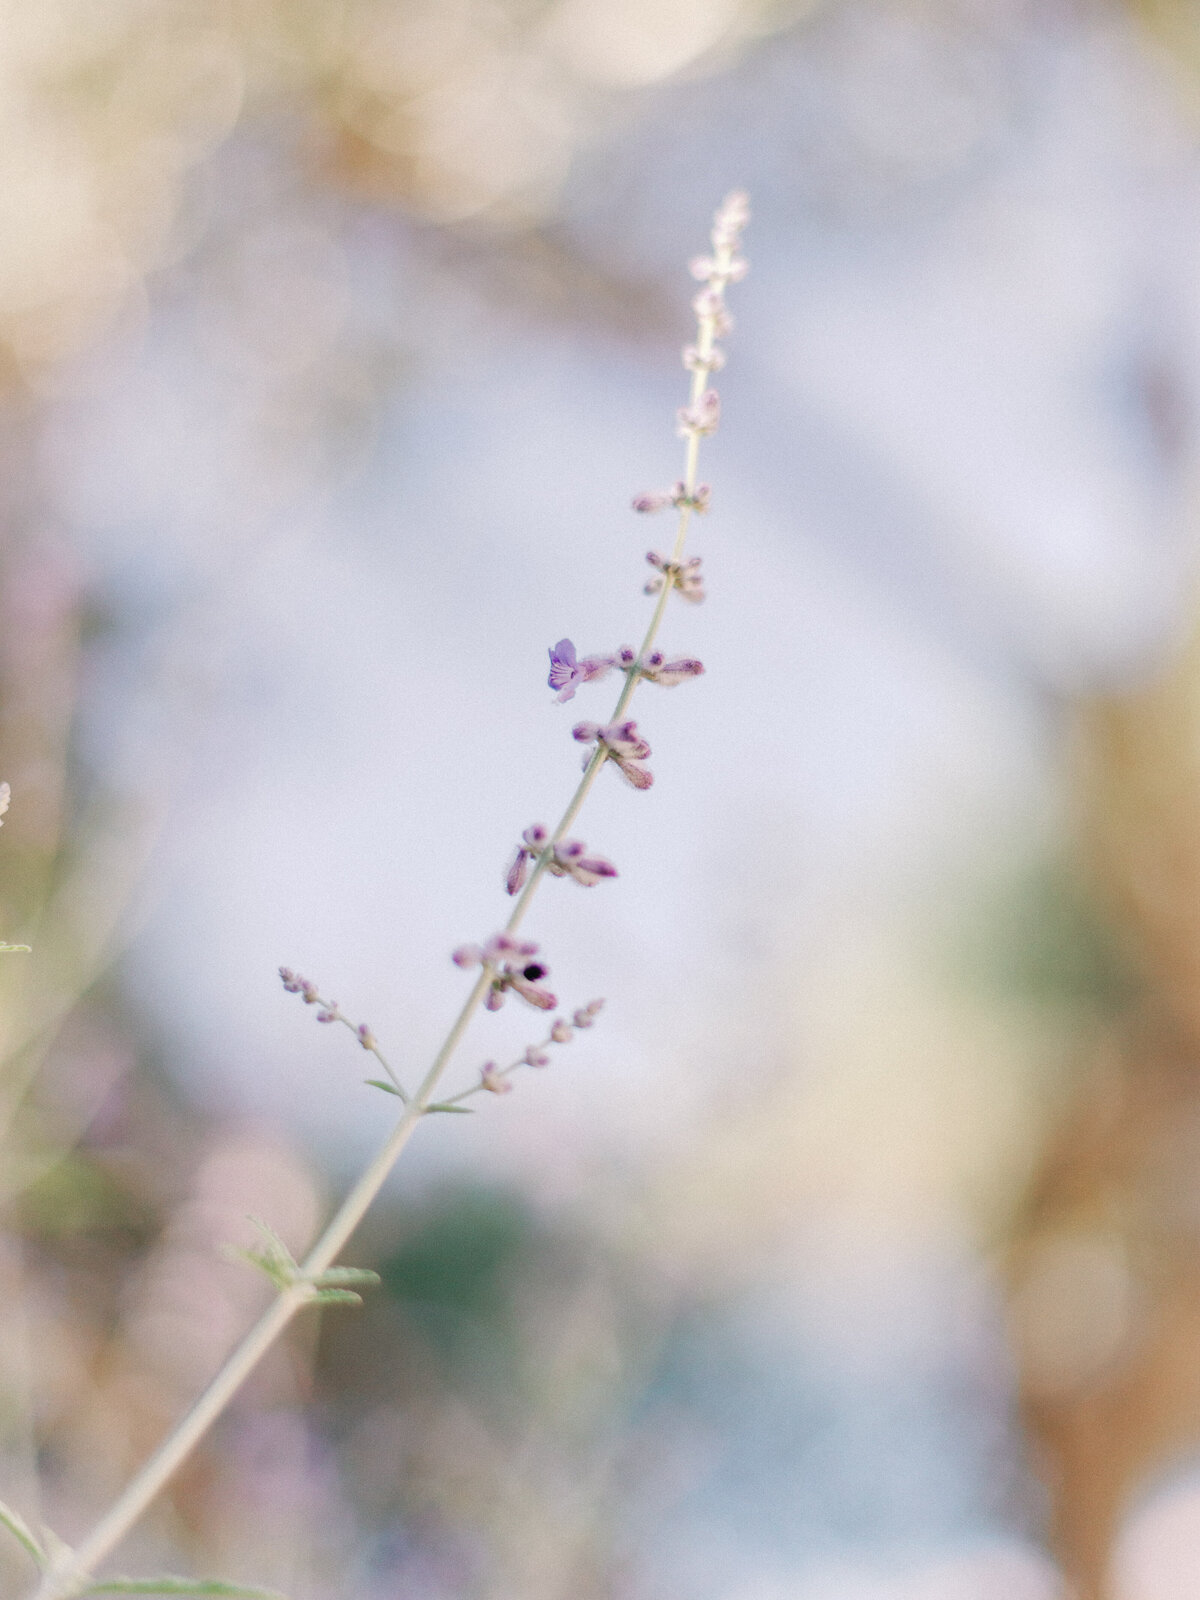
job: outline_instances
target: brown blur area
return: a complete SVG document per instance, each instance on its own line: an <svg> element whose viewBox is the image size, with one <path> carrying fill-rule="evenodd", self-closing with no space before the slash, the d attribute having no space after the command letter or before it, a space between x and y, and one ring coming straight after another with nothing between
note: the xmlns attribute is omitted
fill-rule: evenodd
<svg viewBox="0 0 1200 1600"><path fill-rule="evenodd" d="M1115 1555L1123 1520L1146 1494L1194 1456L1200 1434L1200 1039L1200 651L1194 630L1152 682L1130 693L1081 703L1076 716L1075 764L1080 873L1120 942L1128 990L1085 1061L1065 1113L1050 1134L1017 1218L1011 1259L1011 1314L1026 1423L1051 1499L1054 1545L1081 1600L1107 1600L1126 1591ZM1131 0L1131 10L1175 66L1180 100L1200 118L1200 14L1184 0Z"/></svg>
<svg viewBox="0 0 1200 1600"><path fill-rule="evenodd" d="M117 1568L175 1569L280 1586L294 1600L656 1600L666 1592L700 1600L1053 1600L1175 1600L1177 1589L1115 1578L1125 1519L1200 1449L1200 632L1130 689L1073 692L1064 857L1106 952L1098 1004L1045 1025L922 990L883 947L817 970L816 1043L804 1053L790 957L765 949L763 988L728 1000L728 1036L716 1033L725 1069L687 1148L665 1147L649 1180L559 1209L513 1182L452 1176L384 1203L350 1253L384 1279L361 1311L301 1322L140 1528ZM655 272L563 225L572 171L651 119L659 93L695 95L825 27L836 64L884 37L846 143L811 187L836 192L856 159L879 187L940 180L986 155L993 107L961 101L902 141L879 83L901 77L912 34L958 65L1021 6L854 0L113 0L0 1L0 774L14 793L0 836L0 937L34 949L0 957L0 1497L70 1538L82 1533L212 1372L268 1293L227 1247L252 1245L262 1216L299 1252L344 1181L344 1166L262 1112L194 1091L121 974L173 796L196 785L187 750L218 676L208 593L188 591L160 629L66 537L55 504L60 408L95 380L89 361L195 291L197 344L236 396L222 417L242 454L236 511L218 527L197 514L214 589L286 544L306 502L354 479L423 355L401 322L357 323L353 275L330 211L402 226L425 281L467 284L464 325L509 301L536 327L670 350L671 314ZM855 1277L889 1279L892 1243L941 1205L972 1234L970 1280L1009 1347L980 1335L951 1377L978 1404L1004 1511L1027 1542L987 1567L939 1565L889 1587L748 1571L743 1586L706 1584L707 1546L638 1565L747 1416L771 1412L788 1357L768 1341L753 1375L729 1355L761 1263L827 1272L830 1300L796 1323L872 1378L856 1335L879 1307ZM1130 0L1128 7L1062 7L1137 28L1200 127L1200 17L1187 0ZM838 1430L819 1370L795 1435L746 1446L768 1479L775 1447L803 1456L833 1502L841 1492L822 1442ZM99 759L94 741L127 737L116 656L137 685L163 685L162 704L135 736L162 745L144 765ZM222 153L262 132L278 174L226 198ZM0 1540L0 1593L22 1595L30 1574L22 1551ZM822 140L810 132L767 164L785 185ZM789 1521L742 1465L747 1520ZM783 881L793 865L771 837L758 868ZM226 1055L249 1076L254 1052L232 1022ZM836 1515L862 1538L851 1473ZM852 1450L869 1462L882 1448L867 1426ZM1168 393L1160 431L1188 430ZM831 1244L810 1237L843 1200ZM934 1471L930 1499L955 1496ZM1011 1401L1024 1433L1005 1435Z"/></svg>

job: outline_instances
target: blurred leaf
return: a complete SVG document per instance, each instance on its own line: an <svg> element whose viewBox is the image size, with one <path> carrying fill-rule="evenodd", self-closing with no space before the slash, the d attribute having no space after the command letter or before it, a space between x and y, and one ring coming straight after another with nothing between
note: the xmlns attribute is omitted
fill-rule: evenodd
<svg viewBox="0 0 1200 1600"><path fill-rule="evenodd" d="M142 1235L153 1229L154 1219L143 1202L120 1178L86 1153L78 1150L56 1161L25 1189L19 1204L20 1226L31 1235L46 1238L61 1238L80 1233L95 1234L115 1230Z"/></svg>
<svg viewBox="0 0 1200 1600"><path fill-rule="evenodd" d="M40 1568L45 1565L47 1557L44 1549L20 1515L1 1501L0 1504L0 1521L26 1550Z"/></svg>
<svg viewBox="0 0 1200 1600"><path fill-rule="evenodd" d="M1088 1005L1106 1013L1123 1008L1137 991L1138 983L1132 963L1123 951L1115 929L1107 922L1077 875L1054 863L1034 869L1007 887L985 911L980 926L963 938L957 929L956 966L978 985L1031 1003Z"/></svg>
<svg viewBox="0 0 1200 1600"><path fill-rule="evenodd" d="M422 1221L404 1243L381 1264L382 1282L391 1298L443 1311L457 1317L487 1318L495 1314L513 1265L529 1246L535 1226L529 1210L512 1195L488 1190L471 1190L451 1197Z"/></svg>
<svg viewBox="0 0 1200 1600"><path fill-rule="evenodd" d="M108 1594L126 1594L220 1596L238 1600L285 1600L279 1591L231 1584L218 1580L193 1580L170 1575L147 1579L119 1577L92 1586L84 1591L85 1595Z"/></svg>

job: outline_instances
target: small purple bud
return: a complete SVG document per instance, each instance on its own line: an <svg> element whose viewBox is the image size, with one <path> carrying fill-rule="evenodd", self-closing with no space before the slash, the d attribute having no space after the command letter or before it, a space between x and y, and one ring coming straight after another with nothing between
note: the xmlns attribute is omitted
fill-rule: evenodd
<svg viewBox="0 0 1200 1600"><path fill-rule="evenodd" d="M710 286L700 290L692 299L692 308L698 318L703 319L715 318L724 308L723 292L718 288Z"/></svg>
<svg viewBox="0 0 1200 1600"><path fill-rule="evenodd" d="M589 743L595 740L601 732L601 724L586 721L578 723L572 730L572 735L575 740L584 743Z"/></svg>
<svg viewBox="0 0 1200 1600"><path fill-rule="evenodd" d="M549 830L540 824L535 824L524 830L522 837L526 846L532 853L540 853L544 848L549 838Z"/></svg>
<svg viewBox="0 0 1200 1600"><path fill-rule="evenodd" d="M495 1094L505 1094L511 1092L513 1085L510 1079L499 1072L494 1062L489 1061L481 1068L481 1084L484 1089Z"/></svg>
<svg viewBox="0 0 1200 1600"><path fill-rule="evenodd" d="M478 945L469 944L458 947L452 954L453 963L462 968L469 968L481 964L483 957L483 952Z"/></svg>
<svg viewBox="0 0 1200 1600"><path fill-rule="evenodd" d="M498 1011L504 1005L504 993L503 986L498 986L494 984L489 990L484 1001L485 1008L490 1011Z"/></svg>
<svg viewBox="0 0 1200 1600"><path fill-rule="evenodd" d="M682 361L686 369L693 372L718 372L725 366L725 356L718 346L713 345L706 354L697 344L690 344L682 350Z"/></svg>
<svg viewBox="0 0 1200 1600"><path fill-rule="evenodd" d="M555 1043L564 1044L570 1042L573 1036L572 1026L560 1018L556 1020L550 1031L550 1037Z"/></svg>
<svg viewBox="0 0 1200 1600"><path fill-rule="evenodd" d="M632 509L639 513L646 514L652 514L662 510L671 503L670 497L664 494L655 492L648 492L637 495L632 502Z"/></svg>
<svg viewBox="0 0 1200 1600"><path fill-rule="evenodd" d="M576 1028L585 1029L593 1027L595 1019L590 1009L585 1007L575 1011L573 1021Z"/></svg>
<svg viewBox="0 0 1200 1600"><path fill-rule="evenodd" d="M506 891L511 896L517 894L524 884L528 875L529 852L523 847L519 847L506 875Z"/></svg>
<svg viewBox="0 0 1200 1600"><path fill-rule="evenodd" d="M654 781L652 771L631 761L617 759L616 764L622 776L635 788L641 791L647 790L652 786Z"/></svg>
<svg viewBox="0 0 1200 1600"><path fill-rule="evenodd" d="M540 1068L547 1066L550 1061L550 1056L537 1045L530 1045L525 1051L523 1061L531 1067Z"/></svg>
<svg viewBox="0 0 1200 1600"><path fill-rule="evenodd" d="M720 406L719 393L710 387L701 396L695 405L680 408L677 413L677 432L681 437L710 435L717 430L720 418Z"/></svg>
<svg viewBox="0 0 1200 1600"><path fill-rule="evenodd" d="M701 515L707 513L711 505L711 490L708 484L697 485L690 493L683 482L676 484L672 503L680 509L690 509Z"/></svg>
<svg viewBox="0 0 1200 1600"><path fill-rule="evenodd" d="M301 992L302 982L292 970L286 967L280 967L278 972L286 992L297 993Z"/></svg>
<svg viewBox="0 0 1200 1600"><path fill-rule="evenodd" d="M573 863L570 874L575 881L586 887L593 886L603 878L612 878L618 875L616 868L604 858L596 857L583 857Z"/></svg>
<svg viewBox="0 0 1200 1600"><path fill-rule="evenodd" d="M366 1023L360 1025L355 1031L363 1050L372 1051L376 1048L377 1040Z"/></svg>
<svg viewBox="0 0 1200 1600"><path fill-rule="evenodd" d="M695 677L703 674L704 668L701 662L693 658L682 658L670 661L664 661L659 653L655 652L660 657L656 663L651 656L644 665L643 673L649 680L663 687L675 686L689 678Z"/></svg>
<svg viewBox="0 0 1200 1600"><path fill-rule="evenodd" d="M328 1009L324 1009L318 1012L315 1019L320 1023L332 1023L340 1019L340 1014L335 1001Z"/></svg>

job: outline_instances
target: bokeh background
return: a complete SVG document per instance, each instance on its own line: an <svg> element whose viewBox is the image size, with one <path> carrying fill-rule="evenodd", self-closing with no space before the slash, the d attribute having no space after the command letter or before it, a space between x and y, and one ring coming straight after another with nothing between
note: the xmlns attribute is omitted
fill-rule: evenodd
<svg viewBox="0 0 1200 1600"><path fill-rule="evenodd" d="M603 1022L503 1100L424 1126L350 1255L384 1276L364 1307L298 1323L114 1563L270 1584L311 1600L1182 1600L1200 1589L1200 641L1195 580L1200 379L1200 11L1179 0L227 0L5 0L0 9L0 769L15 797L0 838L0 937L35 946L0 965L0 1497L77 1538L218 1363L267 1290L222 1251L264 1216L299 1250L390 1120L353 1044L278 988L281 961L312 976L414 1076L436 1046L464 984L447 952L502 920L502 875L521 827L557 815L578 770L569 724L608 711L607 688L550 705L545 646L567 633L589 652L638 636L649 527L628 499L676 477L691 255L728 187L752 192L751 277L736 288L724 427L703 453L716 509L697 529L710 600L671 612L665 643L705 659L703 680L640 703L658 782L645 796L603 781L579 830L622 874L591 892L549 883L532 920L566 1005L607 996ZM474 1027L455 1081L535 1037L514 1004ZM0 1548L0 1588L17 1597L30 1578L18 1547Z"/></svg>

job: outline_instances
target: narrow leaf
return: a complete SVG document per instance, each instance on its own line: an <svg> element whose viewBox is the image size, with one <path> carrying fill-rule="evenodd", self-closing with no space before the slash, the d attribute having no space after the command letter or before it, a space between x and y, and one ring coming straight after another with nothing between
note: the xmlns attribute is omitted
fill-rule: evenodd
<svg viewBox="0 0 1200 1600"><path fill-rule="evenodd" d="M0 953L31 952L31 947L25 944L20 944L0 943Z"/></svg>
<svg viewBox="0 0 1200 1600"><path fill-rule="evenodd" d="M474 1114L474 1108L456 1104L444 1103L432 1103L425 1107L426 1112L433 1112L463 1114Z"/></svg>
<svg viewBox="0 0 1200 1600"><path fill-rule="evenodd" d="M396 1086L384 1080L374 1079L370 1079L364 1080L367 1085L375 1087L397 1097L403 1098Z"/></svg>
<svg viewBox="0 0 1200 1600"><path fill-rule="evenodd" d="M177 1595L223 1597L227 1600L285 1600L278 1591L232 1584L217 1580L193 1580L170 1575L144 1579L119 1577L93 1585L84 1591L84 1595L116 1594Z"/></svg>
<svg viewBox="0 0 1200 1600"><path fill-rule="evenodd" d="M362 1305L362 1297L353 1291L345 1289L331 1288L327 1289L316 1289L315 1298L318 1303L325 1304L345 1304Z"/></svg>
<svg viewBox="0 0 1200 1600"><path fill-rule="evenodd" d="M313 1281L318 1288L341 1286L356 1284L373 1287L379 1286L382 1281L379 1274L373 1270L347 1267L333 1267L322 1273Z"/></svg>
<svg viewBox="0 0 1200 1600"><path fill-rule="evenodd" d="M227 1257L247 1263L264 1273L277 1289L283 1290L291 1287L295 1281L296 1270L294 1262L279 1260L275 1255L256 1249L246 1249L230 1245L226 1251Z"/></svg>
<svg viewBox="0 0 1200 1600"><path fill-rule="evenodd" d="M15 1510L0 1502L0 1522L17 1540L40 1567L46 1565L47 1555L43 1547L24 1520Z"/></svg>
<svg viewBox="0 0 1200 1600"><path fill-rule="evenodd" d="M269 1224L254 1215L248 1215L247 1219L263 1238L266 1244L268 1253L295 1266L294 1259L286 1244Z"/></svg>

